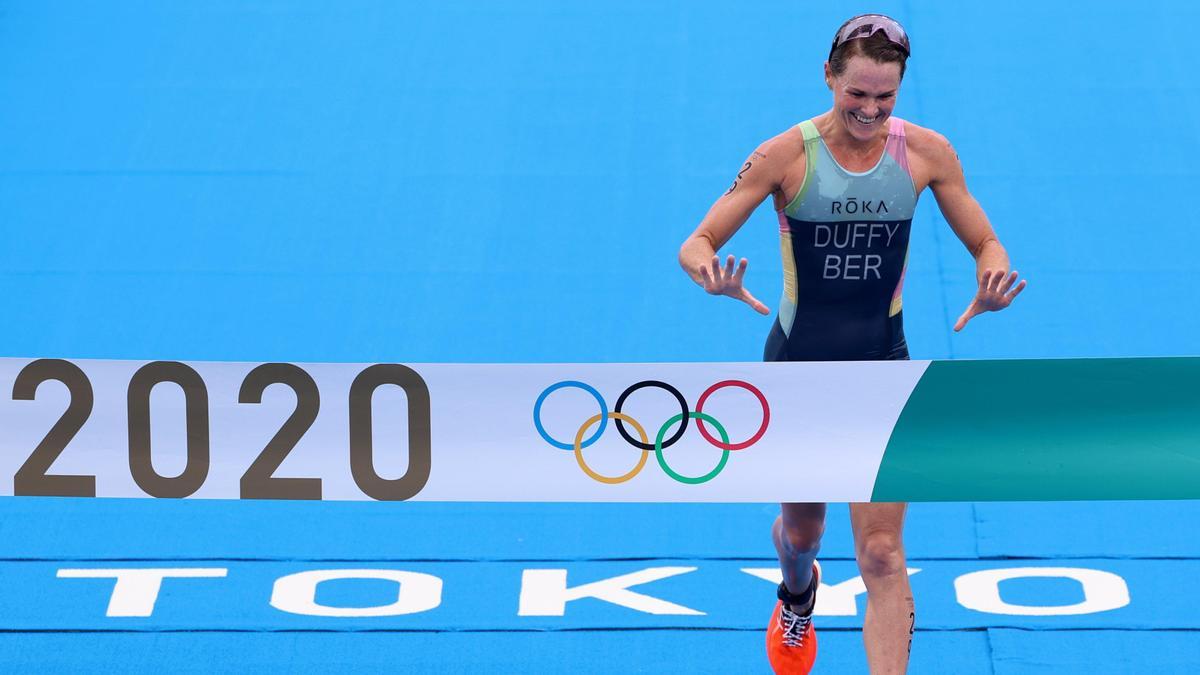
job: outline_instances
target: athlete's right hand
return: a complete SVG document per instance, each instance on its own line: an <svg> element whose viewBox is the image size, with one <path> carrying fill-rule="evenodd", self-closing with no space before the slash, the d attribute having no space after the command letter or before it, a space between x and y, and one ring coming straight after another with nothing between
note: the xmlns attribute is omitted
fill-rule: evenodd
<svg viewBox="0 0 1200 675"><path fill-rule="evenodd" d="M724 269L722 269L719 255L714 255L711 261L711 270L706 266L701 266L699 271L704 290L713 295L724 295L747 303L756 311L764 315L769 315L770 311L766 306L751 295L743 286L743 280L748 264L747 259L742 258L735 271L734 264L735 259L733 255L728 256Z"/></svg>

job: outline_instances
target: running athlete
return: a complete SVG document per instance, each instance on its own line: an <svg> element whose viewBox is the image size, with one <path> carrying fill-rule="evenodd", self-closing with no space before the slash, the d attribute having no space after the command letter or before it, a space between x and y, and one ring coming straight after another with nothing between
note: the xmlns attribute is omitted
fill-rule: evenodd
<svg viewBox="0 0 1200 675"><path fill-rule="evenodd" d="M765 361L908 359L902 325L901 298L911 222L918 196L929 186L947 222L976 260L978 291L953 328L958 331L979 314L1006 308L1024 288L981 207L967 190L960 162L949 141L935 132L891 116L910 52L909 41L904 29L890 17L872 14L851 18L837 31L824 72L833 97L833 108L763 143L745 162L732 186L714 205L680 250L680 264L707 293L740 299L765 316L771 311L742 285L748 261L729 255L723 266L717 253L767 197L772 195L779 219L785 284L779 312L767 339ZM863 634L871 674L906 672L915 616L901 536L906 504L850 504L857 560L868 598ZM772 530L783 576L767 635L768 658L776 673L809 673L816 656L816 637L811 620L820 575L815 559L824 527L826 504L784 503Z"/></svg>

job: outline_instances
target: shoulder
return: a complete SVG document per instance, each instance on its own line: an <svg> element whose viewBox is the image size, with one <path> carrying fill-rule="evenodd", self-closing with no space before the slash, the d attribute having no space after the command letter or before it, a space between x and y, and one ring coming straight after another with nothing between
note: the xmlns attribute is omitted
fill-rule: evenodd
<svg viewBox="0 0 1200 675"><path fill-rule="evenodd" d="M798 157L802 157L804 152L804 140L798 124L794 126L760 144L753 155L768 164L783 166L788 165Z"/></svg>
<svg viewBox="0 0 1200 675"><path fill-rule="evenodd" d="M739 185L758 186L749 192L774 193L778 199L782 190L790 182L790 177L798 172L803 175L804 142L802 134L797 125L763 142L746 158L735 180L726 195L731 195Z"/></svg>
<svg viewBox="0 0 1200 675"><path fill-rule="evenodd" d="M954 156L954 147L950 143L949 139L931 129L912 123L906 119L904 125L905 140L908 145L908 151L924 156L931 160L937 157Z"/></svg>
<svg viewBox="0 0 1200 675"><path fill-rule="evenodd" d="M907 150L910 160L926 179L925 183L932 184L961 175L961 166L956 150L948 139L940 133L905 120L905 133Z"/></svg>
<svg viewBox="0 0 1200 675"><path fill-rule="evenodd" d="M948 139L937 131L917 125L905 119L905 134L908 151L919 155L924 159L932 161L956 158L956 152Z"/></svg>

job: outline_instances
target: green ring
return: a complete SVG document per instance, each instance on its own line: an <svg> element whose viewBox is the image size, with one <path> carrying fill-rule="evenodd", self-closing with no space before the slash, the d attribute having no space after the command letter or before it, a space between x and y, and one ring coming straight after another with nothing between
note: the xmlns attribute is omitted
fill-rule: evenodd
<svg viewBox="0 0 1200 675"><path fill-rule="evenodd" d="M663 455L663 440L666 433L673 424L682 420L684 416L682 413L675 415L666 421L657 434L655 445L656 458L660 466L667 475L679 482L687 484L701 484L714 478L724 469L730 454L729 450L723 448L721 458L717 466L707 474L697 477L684 476L674 471L667 463ZM717 430L724 444L729 445L729 438L723 426L712 417L704 413L696 412L689 412L688 416L693 419L698 419L712 424Z"/></svg>

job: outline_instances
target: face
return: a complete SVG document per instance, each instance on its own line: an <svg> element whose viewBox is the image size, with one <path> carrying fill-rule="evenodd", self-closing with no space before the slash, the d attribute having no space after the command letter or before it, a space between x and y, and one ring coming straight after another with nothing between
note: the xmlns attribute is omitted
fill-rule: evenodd
<svg viewBox="0 0 1200 675"><path fill-rule="evenodd" d="M826 62L825 66L826 80L834 95L834 115L850 136L857 140L866 142L878 137L893 109L900 84L900 63L879 63L866 56L857 55L850 58L841 76L834 76Z"/></svg>

